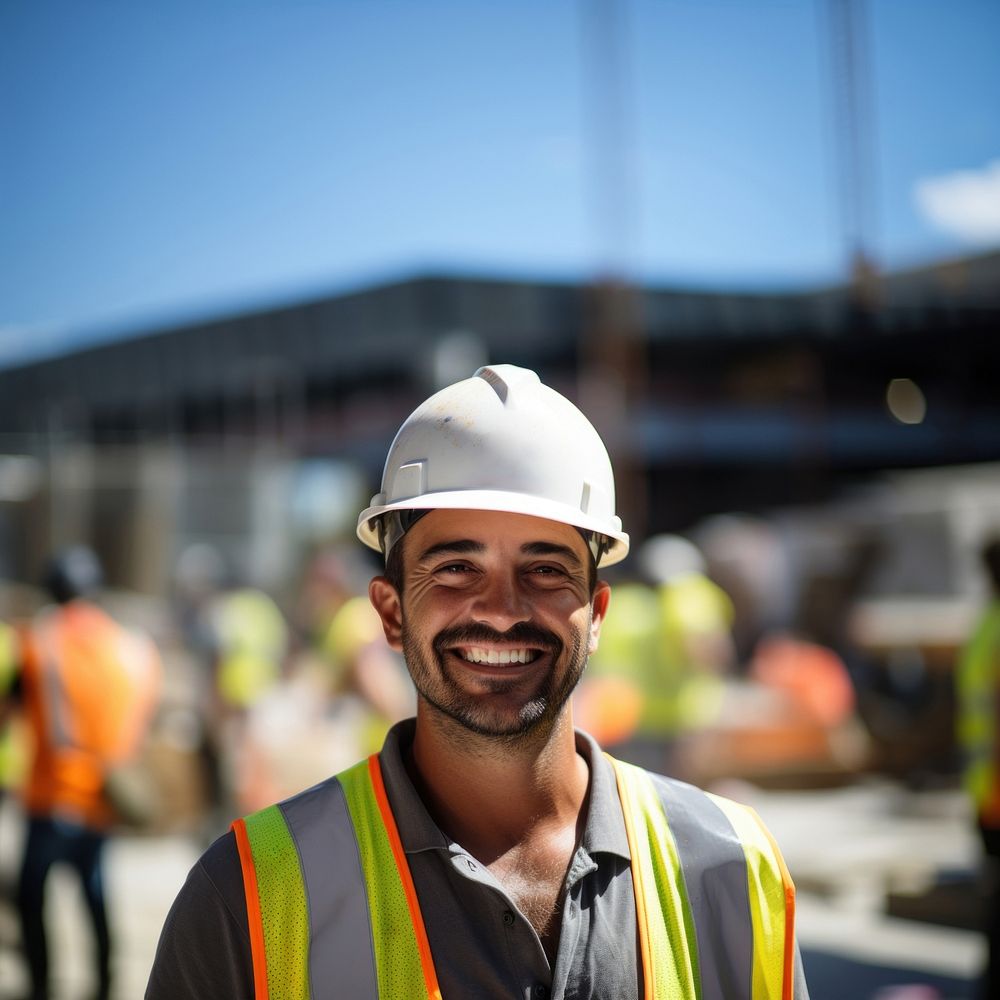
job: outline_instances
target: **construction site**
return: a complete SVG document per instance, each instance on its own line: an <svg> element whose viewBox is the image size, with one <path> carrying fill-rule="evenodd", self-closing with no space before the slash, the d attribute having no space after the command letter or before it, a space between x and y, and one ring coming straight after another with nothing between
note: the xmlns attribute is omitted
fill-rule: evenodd
<svg viewBox="0 0 1000 1000"><path fill-rule="evenodd" d="M605 573L613 595L603 636L573 697L574 720L612 754L754 807L779 843L796 888L795 925L811 1000L972 1000L988 952L983 930L990 886L972 802L964 789L957 672L992 595L982 553L1000 534L1000 251L989 245L904 266L879 262L871 52L862 0L829 0L823 7L842 275L827 281L711 286L638 277L615 257L616 225L634 209L622 136L625 51L613 3L589 3L588 42L602 97L585 106L595 138L589 151L607 219L596 227L613 264L578 279L545 279L529 269L404 267L389 278L340 282L184 315L100 326L64 344L0 364L0 626L29 628L47 609L46 568L54 553L86 545L104 570L98 601L115 619L151 639L162 662L162 684L139 761L141 816L114 829L105 858L115 1000L143 996L165 918L197 858L237 817L304 790L378 749L389 725L412 714L417 700L403 661L371 623L367 583L383 566L356 538L357 515L379 491L386 451L401 422L429 395L493 363L526 367L589 415L613 460L618 512L631 537L632 555ZM32 752L28 721L15 708L15 669L0 661L0 1000L29 995L16 901L27 814L21 798ZM94 989L83 896L73 877L56 866L46 899L53 1000L80 1000ZM267 666L233 711L219 710L228 601L247 607L255 637L267 632Z"/></svg>

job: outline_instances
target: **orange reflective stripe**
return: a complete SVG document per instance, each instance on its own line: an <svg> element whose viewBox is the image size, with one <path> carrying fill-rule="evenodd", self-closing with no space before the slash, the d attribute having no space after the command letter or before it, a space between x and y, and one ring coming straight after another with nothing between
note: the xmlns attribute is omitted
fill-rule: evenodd
<svg viewBox="0 0 1000 1000"><path fill-rule="evenodd" d="M607 755L613 766L625 824L627 839L633 864L633 892L636 909L641 962L643 977L643 990L644 1000L654 1000L654 981L648 937L647 910L644 879L635 876L637 866L634 860L639 858L640 852L634 826L635 807L632 802L630 793L616 760Z"/></svg>
<svg viewBox="0 0 1000 1000"><path fill-rule="evenodd" d="M232 826L236 839L243 876L247 907L248 926L250 938L254 981L254 1000L268 1000L267 969L265 942L256 874L251 848L246 828L245 821L241 818L233 822Z"/></svg>
<svg viewBox="0 0 1000 1000"><path fill-rule="evenodd" d="M427 996L436 1000L442 1000L423 920L408 864L395 821L384 787L378 756L374 754L368 758L368 766L372 787L404 891L416 940Z"/></svg>
<svg viewBox="0 0 1000 1000"><path fill-rule="evenodd" d="M782 1000L793 1000L794 992L794 966L795 944L794 924L795 920L795 888L781 852L774 837L754 810L752 814L762 828L770 843L779 866L784 891L785 909L784 959L783 974Z"/></svg>

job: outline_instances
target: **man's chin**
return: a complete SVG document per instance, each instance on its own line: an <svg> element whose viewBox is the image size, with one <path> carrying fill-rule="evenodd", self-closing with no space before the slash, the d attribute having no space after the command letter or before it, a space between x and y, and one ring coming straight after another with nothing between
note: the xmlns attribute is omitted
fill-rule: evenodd
<svg viewBox="0 0 1000 1000"><path fill-rule="evenodd" d="M434 704L434 708L471 733L483 737L498 739L510 739L525 736L541 726L548 716L546 701L536 700L516 708L502 709L494 707L461 705L462 706Z"/></svg>

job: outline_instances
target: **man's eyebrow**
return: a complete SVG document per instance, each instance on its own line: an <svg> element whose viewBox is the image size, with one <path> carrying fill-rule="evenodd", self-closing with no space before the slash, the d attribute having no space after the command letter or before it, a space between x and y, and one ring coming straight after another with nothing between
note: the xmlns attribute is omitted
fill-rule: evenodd
<svg viewBox="0 0 1000 1000"><path fill-rule="evenodd" d="M543 556L559 556L565 559L577 567L583 566L581 560L574 550L568 546L542 541L536 541L521 545L521 552L526 555Z"/></svg>
<svg viewBox="0 0 1000 1000"><path fill-rule="evenodd" d="M457 539L439 542L431 546L420 554L418 561L423 562L442 554L457 555L481 552L485 550L484 544L470 539Z"/></svg>
<svg viewBox="0 0 1000 1000"><path fill-rule="evenodd" d="M418 558L420 563L442 555L459 555L486 552L485 543L471 539L452 539L436 543L422 552ZM582 566L582 561L573 549L565 545L543 541L535 541L523 544L520 549L522 554L533 556L559 556L576 567Z"/></svg>

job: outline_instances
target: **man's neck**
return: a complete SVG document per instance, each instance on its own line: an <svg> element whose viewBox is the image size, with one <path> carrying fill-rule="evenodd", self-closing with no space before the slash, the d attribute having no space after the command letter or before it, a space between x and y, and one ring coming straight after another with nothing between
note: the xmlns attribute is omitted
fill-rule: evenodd
<svg viewBox="0 0 1000 1000"><path fill-rule="evenodd" d="M414 741L407 763L411 777L434 820L450 836L486 865L529 842L569 833L576 840L583 821L590 774L585 760L577 753L570 711L566 709L549 729L508 741L474 734L420 704Z"/></svg>

